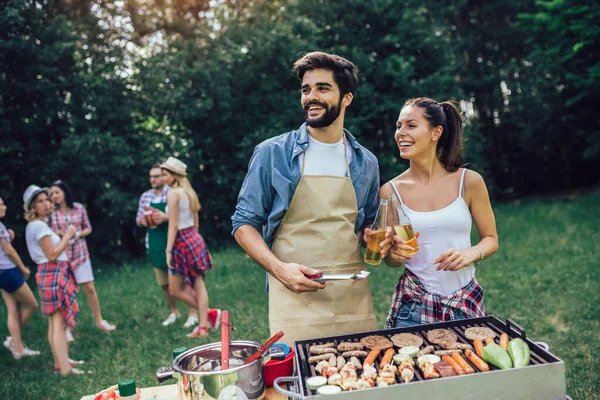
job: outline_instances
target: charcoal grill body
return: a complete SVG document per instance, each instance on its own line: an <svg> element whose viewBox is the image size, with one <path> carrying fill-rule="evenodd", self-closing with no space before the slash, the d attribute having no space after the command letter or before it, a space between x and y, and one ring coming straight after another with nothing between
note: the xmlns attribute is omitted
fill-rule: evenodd
<svg viewBox="0 0 600 400"><path fill-rule="evenodd" d="M476 370L475 374L425 380L419 368L415 366L415 379L408 383L400 383L399 375L396 376L396 384L385 387L376 387L363 390L347 391L325 397L332 400L339 399L349 400L372 399L422 398L430 400L467 399L479 400L483 399L504 400L532 400L536 399L551 400L566 400L566 390L564 362L544 348L527 338L523 329L510 320L505 323L493 316L437 323L404 328L366 332L358 334L319 338L295 342L298 392L293 398L310 399L325 398L306 388L305 382L306 378L317 375L313 365L308 363L308 350L311 345L329 342L337 344L344 341L357 342L363 337L371 335L380 335L389 338L395 334L404 332L418 334L424 341L423 347L430 344L425 333L431 329L446 328L457 334L459 342L473 344L464 335L465 329L476 326L492 328L498 335L505 332L512 338L520 337L527 342L531 351L530 365L526 367L502 370L490 365L490 372L481 372L473 364L466 360ZM383 352L375 363L377 368ZM438 345L435 350L440 350Z"/></svg>

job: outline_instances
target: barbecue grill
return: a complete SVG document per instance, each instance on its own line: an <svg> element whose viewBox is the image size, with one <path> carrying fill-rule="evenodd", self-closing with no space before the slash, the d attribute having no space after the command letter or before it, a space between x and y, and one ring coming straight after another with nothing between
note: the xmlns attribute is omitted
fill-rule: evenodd
<svg viewBox="0 0 600 400"><path fill-rule="evenodd" d="M526 367L501 370L490 364L490 372L481 372L470 361L466 360L476 372L472 374L425 380L418 366L414 368L415 377L412 382L404 383L397 371L395 384L389 386L342 392L338 394L327 396L328 399L389 399L410 398L431 400L466 399L485 399L504 400L527 399L562 400L569 399L566 394L564 362L549 352L548 346L542 342L534 342L528 339L524 329L509 319L504 323L493 315L473 319L449 321L404 328L367 332L349 335L320 338L295 342L296 360L296 376L279 378L275 381L275 390L294 399L309 399L324 398L307 388L305 382L307 378L319 375L315 370L315 365L308 362L310 346L334 341L336 347L341 342L358 342L361 338L371 335L380 335L389 338L398 333L406 332L420 336L424 342L422 348L433 344L428 341L426 334L428 330L443 328L450 330L456 334L460 343L473 344L463 335L466 329L472 327L488 327L499 335L505 332L512 338L520 337L527 343L531 351L530 364ZM291 383L297 392L286 391L278 385L283 382ZM382 351L374 365L379 371L379 363L384 353ZM442 350L439 346L435 345L435 350Z"/></svg>

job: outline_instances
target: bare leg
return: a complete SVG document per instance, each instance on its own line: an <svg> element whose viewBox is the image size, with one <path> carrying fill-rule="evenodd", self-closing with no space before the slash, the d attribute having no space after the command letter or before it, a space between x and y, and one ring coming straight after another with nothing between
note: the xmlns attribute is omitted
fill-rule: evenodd
<svg viewBox="0 0 600 400"><path fill-rule="evenodd" d="M186 285L185 280L183 275L177 274L173 275L169 273L169 291L171 295L178 299L183 301L191 307L195 307L197 304L197 300L195 295L186 290Z"/></svg>
<svg viewBox="0 0 600 400"><path fill-rule="evenodd" d="M54 329L55 321L50 317L52 316L48 316L48 339L51 349L54 361L54 366L55 368L59 367L58 361L54 346L52 345L54 338Z"/></svg>
<svg viewBox="0 0 600 400"><path fill-rule="evenodd" d="M199 313L199 326L204 327L208 327L208 318L209 300L207 291L205 286L204 279L203 275L198 275L196 279L195 286L195 290L197 298L197 302Z"/></svg>
<svg viewBox="0 0 600 400"><path fill-rule="evenodd" d="M169 286L168 284L164 286L162 286L162 290L171 312L172 313L178 316L180 315L180 313L177 307L176 300L176 298L169 293Z"/></svg>
<svg viewBox="0 0 600 400"><path fill-rule="evenodd" d="M86 295L89 304L96 322L96 325L100 325L103 319L97 294L93 281L89 282L83 283L81 285Z"/></svg>
<svg viewBox="0 0 600 400"><path fill-rule="evenodd" d="M52 349L55 360L55 363L59 366L61 375L68 375L71 371L71 366L69 362L68 344L66 338L65 329L66 331L66 325L60 309L49 316L50 321L50 329L51 333L49 333L50 345Z"/></svg>
<svg viewBox="0 0 600 400"><path fill-rule="evenodd" d="M198 308L189 306L188 309L188 316L191 316L196 317L197 315L197 309ZM193 296L195 295L194 291L193 289L186 285L186 289L188 290L189 294Z"/></svg>
<svg viewBox="0 0 600 400"><path fill-rule="evenodd" d="M10 294L2 290L2 296L6 304L8 313L8 319L7 324L12 339L13 349L18 353L23 352L23 345L21 335L23 329L30 320L38 305L36 300L28 285L24 283L18 290Z"/></svg>

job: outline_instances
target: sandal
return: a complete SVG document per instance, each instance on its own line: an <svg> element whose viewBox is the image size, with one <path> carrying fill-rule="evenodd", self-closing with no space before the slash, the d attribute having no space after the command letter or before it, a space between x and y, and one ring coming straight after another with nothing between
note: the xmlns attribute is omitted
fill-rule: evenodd
<svg viewBox="0 0 600 400"><path fill-rule="evenodd" d="M194 337L204 337L209 336L208 329L209 328L205 327L197 326L192 332L186 335L186 336L191 338Z"/></svg>
<svg viewBox="0 0 600 400"><path fill-rule="evenodd" d="M85 361L81 360L74 360L69 358L68 360L71 367L73 367L77 365L81 365L85 364ZM55 373L59 373L60 372L60 368L58 366L54 366L53 369Z"/></svg>
<svg viewBox="0 0 600 400"><path fill-rule="evenodd" d="M102 320L100 324L99 323L98 328L107 332L110 332L116 329L116 326L109 323L105 320Z"/></svg>

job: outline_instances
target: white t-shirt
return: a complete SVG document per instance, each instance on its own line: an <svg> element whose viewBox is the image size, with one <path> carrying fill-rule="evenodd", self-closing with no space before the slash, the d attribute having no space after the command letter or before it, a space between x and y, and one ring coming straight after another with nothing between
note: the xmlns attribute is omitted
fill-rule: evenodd
<svg viewBox="0 0 600 400"><path fill-rule="evenodd" d="M17 267L9 258L6 254L0 245L0 270L6 270L11 269ZM10 239L8 231L4 225L0 222L0 241L4 241L10 244Z"/></svg>
<svg viewBox="0 0 600 400"><path fill-rule="evenodd" d="M51 238L53 247L56 247L60 243L61 239L58 235L54 233L48 225L43 221L39 220L35 220L28 223L26 229L26 243L31 259L37 264L47 263L49 261L42 249L39 242L43 237L50 236ZM58 258L57 261L69 261L67 254L63 251Z"/></svg>
<svg viewBox="0 0 600 400"><path fill-rule="evenodd" d="M345 155L344 151L343 138L339 141L335 143L324 143L317 140L309 135L309 144L307 150L300 157L301 166L304 162L304 175L346 176L347 174ZM352 161L354 154L350 143L346 140L346 150L348 158L348 165Z"/></svg>

